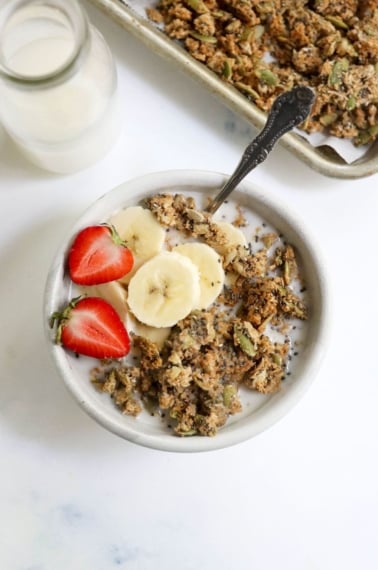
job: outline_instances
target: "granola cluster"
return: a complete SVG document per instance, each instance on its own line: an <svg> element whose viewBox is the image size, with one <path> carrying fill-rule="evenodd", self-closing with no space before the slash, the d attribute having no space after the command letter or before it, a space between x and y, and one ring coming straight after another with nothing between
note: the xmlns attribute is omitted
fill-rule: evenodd
<svg viewBox="0 0 378 570"><path fill-rule="evenodd" d="M240 411L242 407L239 392L240 385L267 395L279 390L286 371L286 366L290 345L288 337L282 342L274 342L267 333L267 327L272 325L282 332L291 318L307 319L307 309L303 302L293 291L291 284L299 276L293 248L289 245L275 245L279 238L275 233L267 233L261 236L261 248L254 252L248 247L229 243L222 227L216 223L208 213L197 209L193 199L179 194L159 194L146 200L146 205L164 227L176 230L188 238L195 238L217 248L230 283L210 309L193 312L174 326L162 347L142 336L133 335L134 356L138 361L132 365L118 364L93 369L92 379L100 390L109 394L124 414L137 416L143 408L166 415L175 434L182 436L195 435L213 436L230 416ZM245 223L240 212L236 223Z"/></svg>
<svg viewBox="0 0 378 570"><path fill-rule="evenodd" d="M340 138L351 138L356 145L372 142L378 135L377 107L378 103L378 8L376 0L159 0L156 7L147 11L150 18L161 25L168 36L181 42L189 53L247 96L260 108L267 112L277 96L295 85L307 85L315 88L317 97L311 115L300 127L307 132L325 131Z"/></svg>

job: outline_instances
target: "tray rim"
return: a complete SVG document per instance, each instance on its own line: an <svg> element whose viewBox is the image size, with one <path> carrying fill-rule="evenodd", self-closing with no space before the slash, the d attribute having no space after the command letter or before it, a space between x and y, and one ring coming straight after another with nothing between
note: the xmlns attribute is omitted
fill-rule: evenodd
<svg viewBox="0 0 378 570"><path fill-rule="evenodd" d="M266 113L257 108L254 104L231 85L224 82L212 71L189 55L179 44L174 42L153 24L141 16L124 0L89 0L89 2L101 10L118 24L140 40L157 54L172 62L179 68L204 86L230 109L251 123L255 128L260 129L265 124ZM279 143L314 170L321 174L332 178L355 179L372 175L378 172L378 140L373 144L364 156L351 164L347 163L328 147L314 147L305 139L296 133L292 132L283 136Z"/></svg>

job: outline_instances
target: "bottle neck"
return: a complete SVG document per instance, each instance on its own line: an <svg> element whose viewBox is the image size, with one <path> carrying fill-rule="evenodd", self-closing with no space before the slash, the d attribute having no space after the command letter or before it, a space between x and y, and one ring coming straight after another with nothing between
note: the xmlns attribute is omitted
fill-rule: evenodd
<svg viewBox="0 0 378 570"><path fill-rule="evenodd" d="M45 88L67 80L80 67L88 49L90 38L88 21L77 0L8 0L0 9L0 78L6 81L23 88Z"/></svg>

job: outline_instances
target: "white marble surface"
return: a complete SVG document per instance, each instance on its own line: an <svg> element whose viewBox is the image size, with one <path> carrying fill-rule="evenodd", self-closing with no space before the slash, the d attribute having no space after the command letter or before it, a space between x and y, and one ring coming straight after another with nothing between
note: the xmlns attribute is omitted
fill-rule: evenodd
<svg viewBox="0 0 378 570"><path fill-rule="evenodd" d="M109 570L115 567L130 570L227 570L232 569L307 570L376 570L378 563L377 541L378 477L377 435L378 431L377 296L377 258L378 175L358 181L331 180L316 174L282 148L276 148L266 162L250 175L266 191L287 201L319 237L334 289L334 316L332 340L326 360L310 391L290 414L263 435L235 447L206 454L177 455L145 449L126 442L105 431L84 414L64 388L49 359L43 335L41 309L44 281L52 256L69 226L94 199L130 177L169 168L195 168L231 172L254 131L212 98L203 88L179 73L87 4L92 19L105 35L116 57L123 103L123 131L120 141L108 156L94 167L72 176L60 177L41 172L20 157L2 132L0 139L0 261L1 265L0 422L0 570Z"/></svg>

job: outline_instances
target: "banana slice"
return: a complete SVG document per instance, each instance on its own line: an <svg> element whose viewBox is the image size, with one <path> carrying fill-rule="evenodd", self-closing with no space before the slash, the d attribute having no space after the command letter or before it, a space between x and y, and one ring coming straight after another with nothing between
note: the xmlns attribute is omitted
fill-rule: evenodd
<svg viewBox="0 0 378 570"><path fill-rule="evenodd" d="M126 327L129 332L132 331L137 335L148 339L156 344L160 350L163 346L165 341L168 337L171 331L171 327L164 327L158 328L145 325L141 323L128 311L126 322Z"/></svg>
<svg viewBox="0 0 378 570"><path fill-rule="evenodd" d="M92 286L82 287L82 290L86 295L100 297L110 303L119 315L122 321L125 321L127 314L127 293L123 286L117 281L109 282Z"/></svg>
<svg viewBox="0 0 378 570"><path fill-rule="evenodd" d="M199 274L197 269L190 259L176 252L162 252L144 263L130 280L128 291L128 306L137 319L143 323L155 327L169 327L175 325L178 321L187 316L198 303L200 293Z"/></svg>
<svg viewBox="0 0 378 570"><path fill-rule="evenodd" d="M218 254L213 248L206 244L193 242L179 245L172 249L173 252L177 252L188 257L195 265L198 269L200 277L200 297L195 309L206 309L214 302L222 290L224 284L225 276L222 264L222 260Z"/></svg>
<svg viewBox="0 0 378 570"><path fill-rule="evenodd" d="M122 209L109 219L109 223L113 225L122 239L126 242L128 246L134 254L134 265L132 271L120 280L120 282L127 284L142 264L146 261L154 256L161 251L164 243L166 232L156 219L150 210L137 206Z"/></svg>
<svg viewBox="0 0 378 570"><path fill-rule="evenodd" d="M235 247L241 245L247 248L247 241L245 236L241 230L230 223L225 221L215 221L214 219L214 223L220 228L226 239L227 243L222 245L216 244L212 244L215 250L222 255L225 255L229 251Z"/></svg>

